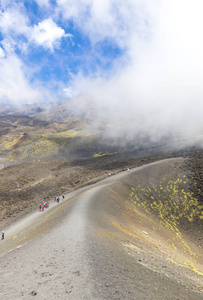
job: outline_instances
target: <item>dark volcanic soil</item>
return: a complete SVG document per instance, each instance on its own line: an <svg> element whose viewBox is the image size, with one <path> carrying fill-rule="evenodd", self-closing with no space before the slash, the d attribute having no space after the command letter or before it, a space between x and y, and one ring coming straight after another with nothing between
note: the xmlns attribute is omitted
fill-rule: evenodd
<svg viewBox="0 0 203 300"><path fill-rule="evenodd" d="M160 153L149 156L142 156L142 151L138 152L129 152L124 154L108 155L102 157L66 160L60 160L40 162L19 164L6 167L0 171L0 201L1 207L0 216L0 220L2 228L26 214L38 209L38 206L45 201L49 202L56 196L72 191L78 188L95 182L107 177L109 173L114 174L126 170L130 168L139 166L168 157L176 157L181 156L186 157L184 168L190 179L190 188L201 203L203 200L203 193L202 189L203 177L203 150L192 150L186 153L184 151L176 153L164 154Z"/></svg>
<svg viewBox="0 0 203 300"><path fill-rule="evenodd" d="M107 177L109 173L114 174L130 168L135 167L164 158L168 155L159 154L147 157L137 158L137 153L132 152L125 155L107 155L102 157L70 160L60 160L40 162L18 164L6 167L0 170L0 203L1 207L0 216L0 221L3 227L26 214L38 209L39 205L46 201L48 202L54 199L54 197L74 190L78 188L95 182Z"/></svg>
<svg viewBox="0 0 203 300"><path fill-rule="evenodd" d="M36 296L36 299L57 299L116 299L143 300L141 299L193 300L202 299L202 270L202 231L201 222L184 222L180 224L181 236L169 228L162 225L156 215L148 214L141 209L136 209L130 199L131 188L139 186L144 189L148 186L157 188L164 177L167 182L188 176L188 159L177 158L160 161L126 172L126 167L121 164L125 171L115 176L111 176L89 188L86 188L65 196L65 200L58 204L52 202L50 208L43 213L37 211L6 229L6 239L0 243L1 253L6 253L2 258L0 265L2 272L2 287L0 294L6 299L28 299L32 296ZM90 175L92 166L89 159L88 169L85 160L80 162L80 167L88 170ZM76 168L79 161L71 161L68 168ZM191 180L189 188L191 189L193 180ZM112 162L116 161L111 156Z"/></svg>

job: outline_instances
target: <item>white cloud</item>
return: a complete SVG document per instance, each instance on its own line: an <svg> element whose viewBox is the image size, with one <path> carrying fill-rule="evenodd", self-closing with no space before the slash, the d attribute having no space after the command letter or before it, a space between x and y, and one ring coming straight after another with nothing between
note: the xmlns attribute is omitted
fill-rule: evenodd
<svg viewBox="0 0 203 300"><path fill-rule="evenodd" d="M31 84L29 80L29 74L26 69L27 69L23 64L21 60L14 54L12 55L7 55L7 57L0 59L0 70L1 68L0 77L0 100L3 101L7 100L11 101L16 104L24 103L37 102L50 99L54 99L50 92L39 84Z"/></svg>
<svg viewBox="0 0 203 300"><path fill-rule="evenodd" d="M34 27L31 33L31 40L35 42L37 44L44 47L49 49L53 51L53 49L58 47L60 43L61 38L67 36L65 33L64 29L63 29L53 22L51 18L50 18L43 20L44 21L38 23L38 25L34 25Z"/></svg>
<svg viewBox="0 0 203 300"><path fill-rule="evenodd" d="M124 135L132 139L137 134L144 136L150 135L151 140L158 141L164 136L171 135L178 135L191 139L196 135L203 133L203 121L202 116L203 100L203 41L202 36L203 20L201 16L203 5L201 0L190 1L176 0L153 1L153 5L150 1L103 1L99 3L95 1L85 1L89 6L89 16L85 15L84 6L80 11L79 0L75 2L58 0L58 4L63 7L64 17L69 18L73 17L89 36L93 43L103 39L109 38L121 47L125 48L129 59L118 61L114 68L114 72L112 77L105 80L102 73L96 78L77 75L71 85L82 92L84 104L80 106L85 108L85 102L90 100L94 103L95 113L95 123L110 122L115 121L116 127L110 134L119 136ZM111 3L119 6L110 5Z"/></svg>
<svg viewBox="0 0 203 300"><path fill-rule="evenodd" d="M5 57L5 53L3 49L0 47L0 58L4 58Z"/></svg>
<svg viewBox="0 0 203 300"><path fill-rule="evenodd" d="M63 89L64 95L69 98L77 96L79 93L76 89L75 91L71 86L68 87Z"/></svg>
<svg viewBox="0 0 203 300"><path fill-rule="evenodd" d="M66 97L71 98L69 97L73 97L73 92L71 87L67 87L69 88L64 88L63 91Z"/></svg>
<svg viewBox="0 0 203 300"><path fill-rule="evenodd" d="M8 8L4 11L0 11L0 28L2 33L6 35L12 33L16 35L17 34L21 34L28 35L29 27L28 28L29 21L28 17L26 15L23 11L22 7L14 4L13 6Z"/></svg>
<svg viewBox="0 0 203 300"><path fill-rule="evenodd" d="M49 83L48 82L44 88L42 83L39 82L35 76L36 71L39 71L41 66L39 65L34 69L29 68L23 61L25 59L15 50L20 49L21 53L27 54L33 45L42 47L46 50L53 51L60 46L61 38L72 36L70 34L66 34L64 30L53 21L51 17L44 20L35 25L32 25L23 3L19 2L13 3L12 1L2 2L0 13L0 29L3 39L1 40L0 55L0 101L4 100L8 100L16 103L21 102L31 102L47 100L54 98L53 85L55 90L57 85L61 87L60 80L58 83L50 81L52 92L49 91L48 87ZM40 1L41 4L46 4L46 1Z"/></svg>
<svg viewBox="0 0 203 300"><path fill-rule="evenodd" d="M125 1L121 0L105 0L101 1L91 0L57 0L58 9L65 20L73 20L76 27L79 27L90 39L93 45L103 40L108 39L118 44L118 46L123 48L128 49L132 38L141 38L145 39L149 31L151 31L152 24L150 19L152 10L155 15L158 0L153 1L154 5L150 4L148 0L142 0L144 1L136 0L132 1L132 0Z"/></svg>
<svg viewBox="0 0 203 300"><path fill-rule="evenodd" d="M4 10L8 8L9 7L14 5L14 1L12 0L0 0L0 6L2 10Z"/></svg>
<svg viewBox="0 0 203 300"><path fill-rule="evenodd" d="M1 98L6 94L13 99L20 97L17 88L17 81L20 91L26 91L22 99L32 98L32 92L33 87L29 82L22 62L13 54L13 50L16 46L16 36L22 35L27 38L27 46L31 43L52 51L60 45L61 39L67 36L64 29L55 23L57 19L57 12L61 23L68 24L69 21L73 22L73 26L79 28L79 31L88 36L93 46L107 40L114 45L118 46L124 55L117 59L113 65L113 70L107 74L102 70L96 74L86 75L72 75L72 82L68 83L74 91L81 91L80 101L84 101L81 106L76 106L85 108L87 102L91 100L94 104L95 112L95 123L116 121L118 130L113 131L115 135L123 133L131 138L138 133L145 135L149 134L153 140L159 140L162 136L172 133L184 136L193 136L203 130L203 123L201 113L203 106L202 102L203 94L203 41L202 37L203 19L201 15L203 4L201 0L156 0L152 1L146 0L56 0L57 8L53 15L32 26L21 5L7 8L4 12L1 12L0 29L5 38L1 43L6 54L9 58L3 56L1 60L1 68L8 77L2 77L0 85ZM51 5L48 0L36 0L40 7ZM40 88L36 86L35 98L38 97ZM13 72L17 74L18 78L15 83ZM64 91L70 95L70 89ZM8 65L13 71L9 73ZM3 1L5 7L7 1ZM12 86L11 91L8 86Z"/></svg>
<svg viewBox="0 0 203 300"><path fill-rule="evenodd" d="M66 34L63 28L59 26L53 21L51 17L47 18L35 25L31 26L30 21L28 17L25 12L24 8L20 5L14 4L14 6L8 8L4 11L0 11L0 29L8 43L10 40L10 47L12 46L15 48L19 42L18 36L24 36L27 40L27 48L29 47L29 43L31 42L50 50L53 51L54 49L59 47L61 38L71 36L70 34Z"/></svg>
<svg viewBox="0 0 203 300"><path fill-rule="evenodd" d="M4 11L0 11L0 30L4 39L0 42L4 47L6 53L14 53L16 49L17 48L22 50L20 51L27 51L28 45L28 41L26 42L27 41L21 42L23 41L18 38L23 36L29 39L30 35L30 31L31 27L29 25L29 20L23 9L22 5L20 5L14 4L7 7L6 7Z"/></svg>
<svg viewBox="0 0 203 300"><path fill-rule="evenodd" d="M50 5L50 1L48 0L35 0L37 4L41 7L46 7L47 9Z"/></svg>

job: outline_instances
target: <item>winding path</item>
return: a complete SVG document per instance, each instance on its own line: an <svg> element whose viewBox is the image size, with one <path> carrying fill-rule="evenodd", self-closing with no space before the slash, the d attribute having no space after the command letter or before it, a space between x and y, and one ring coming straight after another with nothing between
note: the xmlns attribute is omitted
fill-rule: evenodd
<svg viewBox="0 0 203 300"><path fill-rule="evenodd" d="M140 263L138 259L131 256L125 250L122 244L126 243L140 246L133 236L128 236L123 232L118 233L118 229L112 225L112 218L118 219L120 214L120 222L125 222L125 218L116 206L116 200L112 197L108 197L109 191L114 190L113 184L123 184L123 178L127 182L133 173L162 164L166 164L170 161L180 161L180 159L171 159L149 164L108 178L96 184L80 189L65 196L65 201L58 204L52 202L49 209L43 213L36 212L14 224L5 230L5 240L0 242L0 278L1 282L0 299L38 299L42 300L63 299L72 299L76 300L85 299L163 299L203 299L201 294L196 293L163 273L156 272Z"/></svg>

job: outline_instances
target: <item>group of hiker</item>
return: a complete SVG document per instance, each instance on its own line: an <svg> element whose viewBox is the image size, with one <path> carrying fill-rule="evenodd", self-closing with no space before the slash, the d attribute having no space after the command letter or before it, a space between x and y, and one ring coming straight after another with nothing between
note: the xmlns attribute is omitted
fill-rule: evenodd
<svg viewBox="0 0 203 300"><path fill-rule="evenodd" d="M44 209L49 207L49 203L47 202L43 203L43 204L39 206L39 211L44 211ZM60 197L59 196L55 196L54 198L54 202L55 202L59 203L60 201ZM63 194L62 197L63 201L65 197Z"/></svg>
<svg viewBox="0 0 203 300"><path fill-rule="evenodd" d="M44 209L49 207L49 203L46 202L44 203L43 204L39 206L39 211L44 211Z"/></svg>
<svg viewBox="0 0 203 300"><path fill-rule="evenodd" d="M59 203L60 201L60 197L59 196L55 197L57 196L54 197L54 202L55 202ZM63 201L65 197L63 194L62 197Z"/></svg>
<svg viewBox="0 0 203 300"><path fill-rule="evenodd" d="M43 203L43 204L39 206L39 211L44 211L45 208L49 208L49 204L50 203L47 202ZM55 202L59 203L60 201L60 197L54 197L54 202ZM4 231L2 231L2 238L0 239L4 240ZM63 194L62 197L63 201L65 198L65 197Z"/></svg>

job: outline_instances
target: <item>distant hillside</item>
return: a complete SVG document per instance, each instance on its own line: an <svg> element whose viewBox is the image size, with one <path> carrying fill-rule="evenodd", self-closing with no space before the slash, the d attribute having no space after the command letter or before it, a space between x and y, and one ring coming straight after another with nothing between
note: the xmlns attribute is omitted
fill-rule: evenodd
<svg viewBox="0 0 203 300"><path fill-rule="evenodd" d="M86 123L84 118L76 118L70 117L63 121L53 123L36 118L36 116L31 116L8 114L0 114L0 157L8 159L9 164L24 162L40 161L56 159L63 159L81 157L112 155L126 150L122 148L114 145L104 143L100 133L91 130ZM50 115L47 114L49 119L51 119Z"/></svg>
<svg viewBox="0 0 203 300"><path fill-rule="evenodd" d="M81 115L77 110L79 99L63 99L62 100L41 105L32 104L15 107L11 106L4 107L9 111L6 113L0 113L0 158L6 158L8 164L59 159L63 159L87 157L100 157L108 155L122 154L123 152L136 150L141 156L150 154L159 151L171 151L168 146L170 143L170 137L157 144L150 141L149 137L139 135L135 136L131 135L131 141L129 141L127 136L119 134L119 126L122 127L122 121L118 124L113 122L104 124L101 126L93 123L94 110L91 105L87 108L86 113ZM116 138L113 133L116 131L118 134Z"/></svg>

